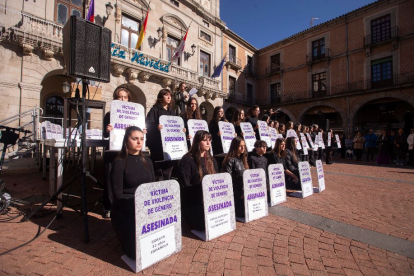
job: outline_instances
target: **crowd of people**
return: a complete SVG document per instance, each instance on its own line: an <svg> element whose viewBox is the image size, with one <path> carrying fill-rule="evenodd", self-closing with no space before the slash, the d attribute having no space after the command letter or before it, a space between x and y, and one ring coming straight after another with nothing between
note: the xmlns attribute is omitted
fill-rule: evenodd
<svg viewBox="0 0 414 276"><path fill-rule="evenodd" d="M181 203L182 215L195 230L205 230L204 213L201 182L204 176L222 172L228 172L232 178L236 216L244 217L243 172L248 169L263 168L266 172L269 164L282 164L284 169L286 189L301 190L298 167L299 161L308 161L311 166L315 166L318 159L332 165L333 148L339 143L331 130L324 131L318 125L306 126L289 121L285 124L272 120L268 113L260 116L260 106L252 106L247 113L242 109L237 110L232 118L226 119L223 108L219 106L215 108L212 118L208 125L210 131L198 130L193 138L186 131L188 119L202 119L197 99L185 94L185 83L179 85L178 96L167 89L162 89L158 94L156 102L148 113L146 120L146 129L141 129L135 126L128 127L125 131L121 152L107 162L107 187L105 191L106 203L104 207L110 214L113 225L126 254L135 259L135 236L134 193L140 184L176 178L181 185ZM400 134L392 138L384 134L378 138L371 130L367 135L363 136L359 131L352 140L349 135L342 145L348 157L352 159L354 154L360 161L363 148L367 149L367 156L373 160L374 148L379 146L378 163L394 157L401 161L408 139ZM188 152L178 161L164 161L160 132L163 126L159 122L161 115L179 116L183 118L185 127L182 131L186 133L188 140L192 139L192 144L188 143ZM220 121L233 123L236 132L228 152L224 155L219 126ZM275 128L280 135L273 147L260 139L258 120L266 121L269 128ZM250 122L257 137L253 152L248 154L240 122ZM307 144L314 145L317 136L322 138L322 142L308 150L298 149L298 137L304 136ZM130 92L123 87L114 91L114 100L130 101ZM143 153L144 133L150 153L149 158ZM112 128L109 122L105 121L107 135ZM297 135L293 136L286 134L292 129ZM411 134L411 152L413 147ZM391 157L391 152L396 152Z"/></svg>

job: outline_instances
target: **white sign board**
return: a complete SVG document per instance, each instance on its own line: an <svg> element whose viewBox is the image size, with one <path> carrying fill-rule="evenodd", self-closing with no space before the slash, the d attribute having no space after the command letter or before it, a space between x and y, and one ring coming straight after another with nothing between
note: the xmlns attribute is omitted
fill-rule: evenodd
<svg viewBox="0 0 414 276"><path fill-rule="evenodd" d="M136 273L160 261L181 250L182 244L181 216L180 193L180 188L178 182L174 180L163 181L143 184L138 187L135 193L135 215L136 237L136 260L132 260L125 255L121 257Z"/></svg>
<svg viewBox="0 0 414 276"><path fill-rule="evenodd" d="M209 132L208 125L206 121L205 120L191 119L187 121L188 130L187 128L188 133L191 137L190 141L191 145L192 145L194 137L197 131L202 130Z"/></svg>
<svg viewBox="0 0 414 276"><path fill-rule="evenodd" d="M270 197L270 206L273 206L282 203L286 201L286 195L285 178L284 169L282 164L271 164L273 165L269 165L268 170L269 179Z"/></svg>
<svg viewBox="0 0 414 276"><path fill-rule="evenodd" d="M254 145L256 141L256 138L255 133L251 124L252 123L245 122L241 122L240 125L246 145L246 147L248 152L252 152L254 149Z"/></svg>
<svg viewBox="0 0 414 276"><path fill-rule="evenodd" d="M188 149L187 145L185 132L183 131L184 127L184 123L182 118L178 116L171 116L161 115L159 121L162 126L161 133L162 144L163 150L164 160L177 160L181 159L183 155L187 153Z"/></svg>
<svg viewBox="0 0 414 276"><path fill-rule="evenodd" d="M306 135L311 145L310 145L312 149L312 150L317 151L318 146L314 144L312 139L309 133L306 133Z"/></svg>
<svg viewBox="0 0 414 276"><path fill-rule="evenodd" d="M226 173L207 175L203 178L202 183L204 208L205 222L205 233L200 233L200 231L191 231L204 240L208 241L230 232L236 229L236 222L234 202L233 188L231 174Z"/></svg>
<svg viewBox="0 0 414 276"><path fill-rule="evenodd" d="M270 129L269 127L269 132L271 141L271 145L268 145L268 147L272 147L270 148L274 149L276 141L278 137L278 134L275 128L271 127Z"/></svg>
<svg viewBox="0 0 414 276"><path fill-rule="evenodd" d="M219 121L219 129L221 133L220 137L222 142L223 152L224 153L228 153L231 143L235 136L235 132L234 125L230 123L221 121Z"/></svg>
<svg viewBox="0 0 414 276"><path fill-rule="evenodd" d="M331 141L332 137L331 136L331 132L328 132L328 147L331 147Z"/></svg>
<svg viewBox="0 0 414 276"><path fill-rule="evenodd" d="M338 133L337 135L336 133L335 136L337 143L338 148L341 148L341 143L339 137Z"/></svg>
<svg viewBox="0 0 414 276"><path fill-rule="evenodd" d="M266 145L271 145L271 141L268 129L268 126L266 122L264 121L258 120L258 124L257 122L260 138L261 140L266 142L268 144Z"/></svg>
<svg viewBox="0 0 414 276"><path fill-rule="evenodd" d="M302 194L302 198L304 198L313 194L313 187L312 180L309 163L306 161L302 162L299 162L298 167L299 167L299 171L301 184Z"/></svg>
<svg viewBox="0 0 414 276"><path fill-rule="evenodd" d="M324 176L323 165L321 160L317 160L316 162L316 166L318 179L318 186L314 191L319 193L325 190L325 180Z"/></svg>
<svg viewBox="0 0 414 276"><path fill-rule="evenodd" d="M262 169L249 169L244 171L243 176L244 197L245 211L245 222L255 220L268 215L267 193L266 172Z"/></svg>
<svg viewBox="0 0 414 276"><path fill-rule="evenodd" d="M286 137L286 138L293 137L298 138L296 133L295 130L291 129L289 130L287 130Z"/></svg>
<svg viewBox="0 0 414 276"><path fill-rule="evenodd" d="M143 106L137 103L128 102L116 100L111 101L110 123L114 129L110 132L110 150L121 150L123 141L125 134L125 129L130 126L138 126L142 131L145 127L145 111ZM145 141L143 147L145 149Z"/></svg>

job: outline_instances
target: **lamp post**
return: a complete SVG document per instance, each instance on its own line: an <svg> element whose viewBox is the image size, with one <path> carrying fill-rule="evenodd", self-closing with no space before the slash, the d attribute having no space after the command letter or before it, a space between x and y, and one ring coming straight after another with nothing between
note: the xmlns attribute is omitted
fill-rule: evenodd
<svg viewBox="0 0 414 276"><path fill-rule="evenodd" d="M106 14L107 16L103 18L103 26L105 26L105 24L109 17L112 13L113 9L113 5L112 7L111 2L107 2L109 3L105 4L106 8Z"/></svg>

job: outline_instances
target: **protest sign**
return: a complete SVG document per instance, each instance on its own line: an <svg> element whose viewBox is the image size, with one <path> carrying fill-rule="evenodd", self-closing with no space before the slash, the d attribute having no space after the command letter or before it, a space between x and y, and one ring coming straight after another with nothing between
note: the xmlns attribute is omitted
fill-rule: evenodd
<svg viewBox="0 0 414 276"><path fill-rule="evenodd" d="M246 145L246 147L248 152L252 152L254 149L254 145L256 141L256 138L255 133L251 124L252 123L245 122L241 122L240 125Z"/></svg>
<svg viewBox="0 0 414 276"><path fill-rule="evenodd" d="M318 179L318 187L316 187L314 188L314 192L320 193L321 192L324 190L325 190L325 181L324 176L323 165L321 160L317 160L316 162L316 166Z"/></svg>
<svg viewBox="0 0 414 276"><path fill-rule="evenodd" d="M230 174L226 173L207 175L203 178L202 184L204 208L205 224L205 232L195 230L191 231L202 239L208 241L230 232L236 229L236 223L232 179Z"/></svg>
<svg viewBox="0 0 414 276"><path fill-rule="evenodd" d="M313 151L317 151L318 146L317 145L313 143L312 139L309 133L306 133L306 135L310 143L310 145ZM316 143L316 138L315 141Z"/></svg>
<svg viewBox="0 0 414 276"><path fill-rule="evenodd" d="M272 148L272 150L275 146L276 141L278 137L278 136L277 132L275 128L271 127L270 129L269 127L269 132L271 141L271 145L267 145L267 146Z"/></svg>
<svg viewBox="0 0 414 276"><path fill-rule="evenodd" d="M162 126L161 133L162 144L164 155L164 160L176 160L181 159L183 155L187 153L188 149L187 147L186 136L183 130L184 128L184 123L182 118L177 116L173 116L161 115L159 121Z"/></svg>
<svg viewBox="0 0 414 276"><path fill-rule="evenodd" d="M304 198L308 196L313 194L313 188L311 175L309 163L306 161L302 162L299 162L299 166L298 164L299 169L299 173L300 177L302 194L302 198Z"/></svg>
<svg viewBox="0 0 414 276"><path fill-rule="evenodd" d="M266 145L271 145L271 141L268 129L268 126L266 122L264 121L258 120L258 122L257 122L260 138L261 140L266 142L268 144Z"/></svg>
<svg viewBox="0 0 414 276"><path fill-rule="evenodd" d="M268 170L269 179L270 197L270 206L273 206L282 203L286 201L286 195L285 178L284 169L282 164L271 164L273 165L269 165Z"/></svg>
<svg viewBox="0 0 414 276"><path fill-rule="evenodd" d="M52 139L55 137L52 137L52 124L48 121L45 122L46 135L46 139Z"/></svg>
<svg viewBox="0 0 414 276"><path fill-rule="evenodd" d="M267 193L266 174L263 169L249 169L244 171L243 176L244 195L245 215L244 222L255 220L268 215Z"/></svg>
<svg viewBox="0 0 414 276"><path fill-rule="evenodd" d="M292 129L288 130L287 129L286 138L293 137L298 138L296 132Z"/></svg>
<svg viewBox="0 0 414 276"><path fill-rule="evenodd" d="M114 129L110 132L110 150L114 150L119 151L122 147L122 143L125 133L125 129L130 126L136 126L142 129L146 128L145 123L145 113L144 108L141 104L135 103L116 100L111 101L110 123ZM144 142L143 148L145 148L145 141Z"/></svg>
<svg viewBox="0 0 414 276"><path fill-rule="evenodd" d="M230 146L231 143L235 136L235 132L234 125L230 123L221 121L219 123L219 129L221 133L220 137L222 142L223 152L224 153L228 153Z"/></svg>
<svg viewBox="0 0 414 276"><path fill-rule="evenodd" d="M208 125L206 121L205 120L191 119L187 121L188 130L187 128L188 133L191 137L190 141L191 145L192 145L195 134L198 130L203 130L209 132Z"/></svg>
<svg viewBox="0 0 414 276"><path fill-rule="evenodd" d="M163 181L150 183L140 185L135 192L135 216L136 238L136 260L132 260L125 255L121 257L136 273L160 261L181 250L182 244L181 214L180 195L180 188L178 182L174 180Z"/></svg>
<svg viewBox="0 0 414 276"><path fill-rule="evenodd" d="M328 132L328 147L331 147L331 141L332 137L331 136L331 132Z"/></svg>
<svg viewBox="0 0 414 276"><path fill-rule="evenodd" d="M339 135L337 134L335 134L336 141L337 143L337 147L340 148L341 148L341 143L339 137Z"/></svg>

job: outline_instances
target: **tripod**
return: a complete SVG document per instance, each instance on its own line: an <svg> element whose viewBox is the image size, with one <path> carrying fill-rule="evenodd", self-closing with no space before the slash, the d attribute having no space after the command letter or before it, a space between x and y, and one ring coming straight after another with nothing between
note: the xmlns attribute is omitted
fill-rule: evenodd
<svg viewBox="0 0 414 276"><path fill-rule="evenodd" d="M81 163L80 165L81 171L80 175L81 179L81 215L83 216L84 228L84 242L89 242L88 212L88 208L86 188L86 177L89 177L95 182L102 186L97 180L90 175L86 168L88 155L87 147L86 130L86 120L87 122L86 108L87 102L86 97L86 93L88 89L88 82L86 79L82 79L82 97L81 99L77 89L76 96L78 100L78 105L81 100L82 111L81 117L79 119L81 122L82 127L81 140ZM78 179L79 175L75 175L75 176L62 186L52 195L39 206L21 220L22 222L28 220L37 212L41 209L47 204L51 201L57 199L58 195L60 194L68 187L77 179ZM58 215L64 207L63 207L58 211Z"/></svg>

